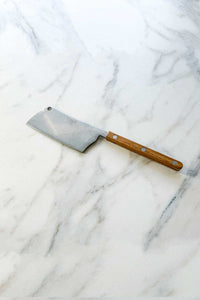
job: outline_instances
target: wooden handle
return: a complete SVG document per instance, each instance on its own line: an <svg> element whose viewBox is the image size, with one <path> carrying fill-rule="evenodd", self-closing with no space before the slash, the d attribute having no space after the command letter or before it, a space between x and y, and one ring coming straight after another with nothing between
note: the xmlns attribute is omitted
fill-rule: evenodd
<svg viewBox="0 0 200 300"><path fill-rule="evenodd" d="M151 149L134 142L116 134L111 132L108 132L106 139L111 142L129 150L145 157L155 161L159 163L177 171L179 171L183 166L184 165L180 162L163 154L162 154Z"/></svg>

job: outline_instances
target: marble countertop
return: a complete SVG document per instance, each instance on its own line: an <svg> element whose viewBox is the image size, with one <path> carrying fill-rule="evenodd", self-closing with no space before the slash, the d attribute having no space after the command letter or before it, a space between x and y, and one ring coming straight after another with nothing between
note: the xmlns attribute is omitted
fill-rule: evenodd
<svg viewBox="0 0 200 300"><path fill-rule="evenodd" d="M200 155L200 2L192 0L62 0L1 0L0 5L0 204L0 297L128 297L199 296L200 260L200 183L199 179ZM180 172L176 172L101 139L84 154L72 150L42 135L25 125L32 115L48 106L52 106L74 117L105 130L110 130L182 161L185 167Z"/></svg>

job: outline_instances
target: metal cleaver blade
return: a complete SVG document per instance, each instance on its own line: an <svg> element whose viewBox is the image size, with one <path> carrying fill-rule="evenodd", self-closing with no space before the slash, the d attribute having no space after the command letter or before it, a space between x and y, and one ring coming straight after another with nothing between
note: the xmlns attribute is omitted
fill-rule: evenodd
<svg viewBox="0 0 200 300"><path fill-rule="evenodd" d="M81 152L83 152L101 136L105 138L106 140L152 160L155 161L172 169L178 171L183 167L182 163L170 157L156 151L112 132L111 131L107 132L75 119L51 107L47 107L45 110L38 113L31 118L27 123L27 124L61 143Z"/></svg>
<svg viewBox="0 0 200 300"><path fill-rule="evenodd" d="M77 120L51 107L49 107L33 116L27 123L29 125L33 128L56 140L65 145L78 151L83 152L92 144L97 140L99 136L106 137L107 133L106 131L96 128L86 123Z"/></svg>

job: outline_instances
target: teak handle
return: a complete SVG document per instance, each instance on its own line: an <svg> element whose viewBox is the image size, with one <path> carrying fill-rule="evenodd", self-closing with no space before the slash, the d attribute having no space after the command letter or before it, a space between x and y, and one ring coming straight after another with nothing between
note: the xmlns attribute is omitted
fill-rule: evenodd
<svg viewBox="0 0 200 300"><path fill-rule="evenodd" d="M174 170L178 171L183 167L182 163L176 160L158 152L139 144L132 141L116 134L111 132L108 132L106 139L111 142L129 150L138 154L145 157L157 162L170 168Z"/></svg>

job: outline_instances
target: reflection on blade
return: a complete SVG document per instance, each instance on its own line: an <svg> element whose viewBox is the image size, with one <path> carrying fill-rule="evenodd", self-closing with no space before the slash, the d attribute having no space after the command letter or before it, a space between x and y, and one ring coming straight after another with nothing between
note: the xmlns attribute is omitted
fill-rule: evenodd
<svg viewBox="0 0 200 300"><path fill-rule="evenodd" d="M96 141L99 136L106 137L107 133L104 131L72 118L53 108L49 107L43 111L39 112L28 121L27 124L36 129L58 141L72 148L82 152L89 146Z"/></svg>

